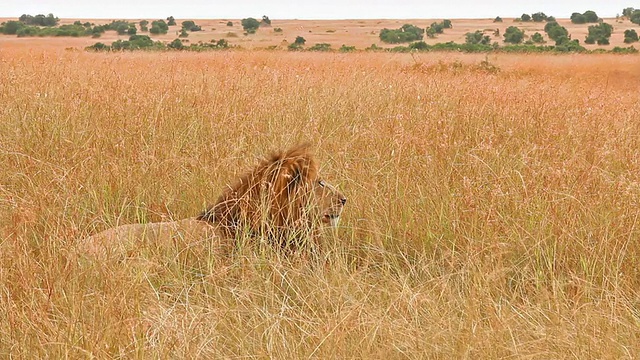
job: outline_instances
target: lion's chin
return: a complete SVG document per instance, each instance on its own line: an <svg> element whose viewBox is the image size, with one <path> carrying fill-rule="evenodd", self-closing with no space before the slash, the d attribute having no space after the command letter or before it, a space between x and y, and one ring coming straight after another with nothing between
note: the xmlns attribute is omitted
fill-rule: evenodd
<svg viewBox="0 0 640 360"><path fill-rule="evenodd" d="M338 215L324 215L322 221L326 226L334 228L338 226L340 218L340 216Z"/></svg>

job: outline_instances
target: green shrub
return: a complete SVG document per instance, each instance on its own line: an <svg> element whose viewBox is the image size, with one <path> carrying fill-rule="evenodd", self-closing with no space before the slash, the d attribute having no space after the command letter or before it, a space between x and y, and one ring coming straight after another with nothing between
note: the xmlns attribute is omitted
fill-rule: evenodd
<svg viewBox="0 0 640 360"><path fill-rule="evenodd" d="M534 43L538 43L538 44L546 42L544 41L544 37L538 32L537 32L532 35L531 40Z"/></svg>
<svg viewBox="0 0 640 360"><path fill-rule="evenodd" d="M313 51L320 51L322 52L331 51L331 45L327 43L317 43L308 49L308 50Z"/></svg>
<svg viewBox="0 0 640 360"><path fill-rule="evenodd" d="M613 26L607 23L601 23L597 25L593 25L588 27L588 34L585 39L585 43L592 44L596 43L599 45L609 45L609 39L613 31Z"/></svg>
<svg viewBox="0 0 640 360"><path fill-rule="evenodd" d="M531 15L531 19L535 22L540 22L547 21L548 19L548 17L542 12L538 12Z"/></svg>
<svg viewBox="0 0 640 360"><path fill-rule="evenodd" d="M174 39L172 42L167 45L167 47L172 49L181 50L184 48L184 44L183 43L180 39ZM184 32L184 29L183 30Z"/></svg>
<svg viewBox="0 0 640 360"><path fill-rule="evenodd" d="M20 29L25 27L24 23L23 23L19 21L6 21L8 22L4 23L3 29L3 33L7 35L15 35Z"/></svg>
<svg viewBox="0 0 640 360"><path fill-rule="evenodd" d="M352 52L356 51L356 47L354 46L347 46L343 44L339 49L339 52L347 53L348 52Z"/></svg>
<svg viewBox="0 0 640 360"><path fill-rule="evenodd" d="M624 43L630 43L637 42L639 39L637 32L633 29L629 29L624 31Z"/></svg>
<svg viewBox="0 0 640 360"><path fill-rule="evenodd" d="M187 21L183 21L181 25L183 30L195 32L193 31L200 31L202 30L201 26L196 25L194 21L190 20L185 20Z"/></svg>
<svg viewBox="0 0 640 360"><path fill-rule="evenodd" d="M397 43L410 42L420 40L422 40L425 30L410 24L404 24L401 28L392 30L385 28L381 30L379 36L382 41L388 43Z"/></svg>
<svg viewBox="0 0 640 360"><path fill-rule="evenodd" d="M252 34L256 32L260 26L260 22L254 18L246 18L241 20L241 23L243 28L247 33Z"/></svg>
<svg viewBox="0 0 640 360"><path fill-rule="evenodd" d="M50 13L46 16L39 14L35 16L24 14L19 17L19 21L26 25L39 26L52 27L58 25L59 19Z"/></svg>
<svg viewBox="0 0 640 360"><path fill-rule="evenodd" d="M504 35L504 40L506 43L517 44L521 43L523 41L524 37L524 31L514 26L509 26L505 31Z"/></svg>
<svg viewBox="0 0 640 360"><path fill-rule="evenodd" d="M482 44L485 45L490 44L491 40L489 36L484 35L483 31L478 30L472 33L467 33L465 39L465 44L472 45L478 44Z"/></svg>
<svg viewBox="0 0 640 360"><path fill-rule="evenodd" d="M409 45L409 49L419 51L424 51L429 49L429 45L427 44L423 41L419 41L412 43Z"/></svg>
<svg viewBox="0 0 640 360"><path fill-rule="evenodd" d="M547 22L544 28L545 33L546 32L550 39L555 40L557 45L565 41L569 40L569 34L566 28L562 27L556 22Z"/></svg>
<svg viewBox="0 0 640 360"><path fill-rule="evenodd" d="M635 54L639 52L639 51L632 46L630 46L626 48L616 46L612 49L612 53L623 54Z"/></svg>
<svg viewBox="0 0 640 360"><path fill-rule="evenodd" d="M156 20L152 22L152 26L149 32L153 34L167 34L169 25L163 20Z"/></svg>
<svg viewBox="0 0 640 360"><path fill-rule="evenodd" d="M586 19L584 15L580 13L574 12L571 16L570 18L572 23L577 24L582 24L586 23Z"/></svg>
<svg viewBox="0 0 640 360"><path fill-rule="evenodd" d="M589 11L585 11L585 13L581 14L576 12L572 13L571 18L571 22L575 24L596 23L600 20L596 13L594 11L588 10Z"/></svg>

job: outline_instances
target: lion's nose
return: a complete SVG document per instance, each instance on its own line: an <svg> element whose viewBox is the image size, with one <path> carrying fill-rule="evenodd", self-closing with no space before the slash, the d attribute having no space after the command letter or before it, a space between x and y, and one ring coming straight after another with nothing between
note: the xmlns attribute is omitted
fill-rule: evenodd
<svg viewBox="0 0 640 360"><path fill-rule="evenodd" d="M340 201L342 205L345 205L347 201L347 199L345 198L341 198Z"/></svg>

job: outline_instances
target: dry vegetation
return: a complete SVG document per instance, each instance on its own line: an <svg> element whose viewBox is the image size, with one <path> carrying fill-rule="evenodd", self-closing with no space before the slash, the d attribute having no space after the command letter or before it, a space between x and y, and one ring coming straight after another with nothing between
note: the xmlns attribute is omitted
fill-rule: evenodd
<svg viewBox="0 0 640 360"><path fill-rule="evenodd" d="M482 66L483 56L454 54L327 54L256 52L102 54L16 47L0 49L0 341L0 358L233 358L237 357L314 358L637 358L640 353L640 208L640 107L637 94L640 72L635 56L493 56ZM269 150L307 139L316 144L324 175L350 197L338 234L327 234L320 261L281 256L266 247L246 246L225 257L202 243L149 244L119 261L90 261L73 250L87 235L117 224L193 216L216 197L223 185Z"/></svg>
<svg viewBox="0 0 640 360"><path fill-rule="evenodd" d="M290 20L272 19L272 27L262 27L254 35L244 35L240 19L195 19L196 24L200 25L204 31L190 33L188 41L193 43L224 39L234 46L239 46L246 49L258 49L272 47L286 48L298 36L305 37L307 47L320 43L329 43L334 50L343 45L355 46L358 50L362 50L374 44L381 47L393 47L399 44L385 44L379 40L379 31L384 28L396 29L407 23L424 28L435 22L439 22L443 19L389 19L367 20ZM479 30L490 36L493 41L505 46L503 34L508 26L515 26L525 31L527 38L537 32L542 33L548 45L554 45L555 41L549 39L544 31L545 22L514 22L514 18L506 18L500 23L494 23L492 19L452 19L453 28L446 30L433 39L425 37L424 41L429 44L452 42L465 43L466 34ZM624 44L624 30L634 29L640 34L640 26L625 19L607 18L603 20L614 27L610 45L602 46L585 44L584 40L588 32L588 27L594 24L572 24L567 17L571 14L559 14L558 23L567 29L573 39L578 39L582 45L591 50L598 49L611 49L616 46L625 47L633 45L638 49L638 44ZM130 35L119 35L114 31L109 31L97 40L89 37L73 38L18 38L14 35L0 35L0 45L19 45L25 47L51 46L55 44L61 46L83 48L98 42L110 43L119 39L128 40ZM171 26L168 33L163 35L151 35L152 39L170 42L178 37L181 22L187 19L176 19L178 26ZM103 24L110 23L111 19L61 19L60 24L71 24L75 21ZM0 22L17 19L13 18L0 18ZM499 29L500 36L493 36L495 29ZM283 32L274 32L274 28L281 28ZM226 26L228 21L232 21L233 27ZM142 19L131 19L137 23ZM138 32L144 36L150 33Z"/></svg>

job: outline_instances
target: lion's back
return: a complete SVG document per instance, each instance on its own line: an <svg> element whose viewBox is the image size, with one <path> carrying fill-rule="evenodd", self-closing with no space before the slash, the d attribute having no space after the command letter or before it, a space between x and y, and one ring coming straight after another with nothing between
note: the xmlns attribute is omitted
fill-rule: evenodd
<svg viewBox="0 0 640 360"><path fill-rule="evenodd" d="M109 258L115 256L120 256L143 247L149 247L166 245L174 241L206 241L217 240L216 228L207 222L191 218L176 221L139 224L127 224L108 229L87 238L78 246L81 253L98 258Z"/></svg>

